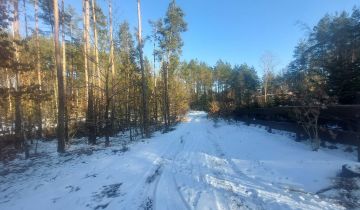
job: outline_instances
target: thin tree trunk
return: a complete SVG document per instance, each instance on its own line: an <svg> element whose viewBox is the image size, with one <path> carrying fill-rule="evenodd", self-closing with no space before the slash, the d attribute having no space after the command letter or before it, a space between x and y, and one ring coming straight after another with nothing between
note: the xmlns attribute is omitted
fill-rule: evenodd
<svg viewBox="0 0 360 210"><path fill-rule="evenodd" d="M360 120L357 120L357 126L356 124L357 128L356 127L357 131L357 137L358 143L357 147L358 157L358 162L360 162ZM360 104L360 92L359 90L356 94L356 103L359 104Z"/></svg>
<svg viewBox="0 0 360 210"><path fill-rule="evenodd" d="M147 138L150 136L148 126L148 115L147 96L147 82L146 82L144 65L143 56L143 51L142 34L141 5L140 0L137 1L138 22L138 47L140 59L141 76L142 84L142 117L143 123L142 121L143 127L143 132Z"/></svg>
<svg viewBox="0 0 360 210"><path fill-rule="evenodd" d="M157 86L156 69L156 43L157 37L156 35L157 31L155 31L154 34L153 52L153 60L154 82L154 104L155 106L154 111L155 125L157 125L158 121L158 111L157 94Z"/></svg>
<svg viewBox="0 0 360 210"><path fill-rule="evenodd" d="M158 117L158 112L157 114L158 109L157 104L157 99L156 84L157 80L156 82L156 52L155 54L156 50L156 35L157 31L155 31L154 34L154 44L153 53L154 65L153 69L154 67L154 94L153 92L154 98L154 117L155 125L157 125Z"/></svg>
<svg viewBox="0 0 360 210"><path fill-rule="evenodd" d="M65 152L65 100L64 81L62 68L61 63L61 54L59 40L59 17L58 0L53 0L54 16L54 32L55 52L56 64L58 83L58 119L57 126L58 146L57 150L60 154L61 153Z"/></svg>
<svg viewBox="0 0 360 210"><path fill-rule="evenodd" d="M88 72L89 85L88 96L87 113L87 117L86 122L87 120L88 134L88 142L91 144L96 144L96 134L95 115L94 111L93 82L93 76L92 71L89 67ZM85 30L86 34L85 35L85 39L86 51L85 56L88 61L88 65L90 63L88 59L88 51L90 48L89 32L90 26L90 13L89 0L85 0Z"/></svg>
<svg viewBox="0 0 360 210"><path fill-rule="evenodd" d="M113 78L115 77L115 73L114 56L114 51L113 34L113 29L112 12L112 5L111 1L113 0L109 0L109 25L110 41L110 58L111 70Z"/></svg>
<svg viewBox="0 0 360 210"><path fill-rule="evenodd" d="M87 102L88 101L89 89L88 69L88 45L87 41L88 37L88 29L86 15L86 0L83 0L83 28L84 28L83 32L83 36L84 54L84 65L85 83L85 102Z"/></svg>
<svg viewBox="0 0 360 210"><path fill-rule="evenodd" d="M54 78L53 88L54 92L53 102L55 106L54 109L50 109L53 111L54 121L56 121L57 115L56 110L58 110L58 79L56 75L57 75L57 68L55 64L52 72L51 73L51 78ZM49 8L52 7L53 7L53 2L50 0L45 1L47 2ZM52 32L54 31L54 27L53 23L49 23L51 24L51 28ZM55 43L54 39L53 38L53 45L55 51ZM55 61L56 59L54 56L54 59ZM54 55L55 56L55 52L54 51Z"/></svg>
<svg viewBox="0 0 360 210"><path fill-rule="evenodd" d="M38 0L34 0L35 24L35 31L36 49L37 47L36 54L36 65L37 79L37 83L39 87L38 86L40 95L41 94L42 88L41 68L40 57L40 48L39 35L38 16ZM37 124L38 129L36 134L37 138L41 138L42 136L42 107L41 99L38 99L36 104Z"/></svg>
<svg viewBox="0 0 360 210"><path fill-rule="evenodd" d="M23 0L23 12L24 16L25 30L25 39L29 38L28 37L28 24L27 13L26 0ZM29 155L29 151L27 143L26 132L26 131L23 132L24 138L23 142L24 140L25 152L26 153L25 156L28 157ZM22 85L31 85L29 84L32 82L28 81L28 84L26 84L26 81L21 81ZM32 124L31 123L31 119L28 115L28 119L27 121L28 125ZM33 139L30 139L31 144L33 144ZM26 128L31 127L33 126L28 126L29 127Z"/></svg>
<svg viewBox="0 0 360 210"><path fill-rule="evenodd" d="M96 72L98 87L99 88L101 88L101 79L100 74L99 61L98 40L97 23L96 12L95 8L96 4L95 0L92 0L92 12L93 24L94 40L95 44L94 49L95 47L95 67L94 69Z"/></svg>
<svg viewBox="0 0 360 210"><path fill-rule="evenodd" d="M74 55L73 48L70 48L70 52L71 64L70 63L71 68L69 77L69 88L70 98L72 98L74 94L73 84L74 76ZM71 46L72 45L74 44L73 39L73 27L72 29L73 25L71 24L70 23L69 33Z"/></svg>
<svg viewBox="0 0 360 210"><path fill-rule="evenodd" d="M55 110L58 110L58 82L57 71L57 67L58 66L54 65L53 76L55 79L55 83L53 84L54 92L54 98L55 106ZM56 46L55 39L53 39L53 42L54 50L55 52L56 50ZM55 55L54 59L56 60L56 53L54 52L54 56ZM54 27L52 24L52 29L54 32ZM56 117L56 111L55 113L55 119ZM50 0L48 1L49 3L50 5ZM58 8L58 5L57 6Z"/></svg>
<svg viewBox="0 0 360 210"><path fill-rule="evenodd" d="M170 107L169 90L169 81L168 83L169 77L169 69L170 61L170 57L168 54L167 59L167 60L164 71L165 73L164 77L165 87L165 103L166 121L166 129L168 129L169 128L171 119L170 118Z"/></svg>
<svg viewBox="0 0 360 210"><path fill-rule="evenodd" d="M12 106L13 106L12 103L10 90L11 88L11 83L9 73L7 68L5 68L6 78L7 87L9 92L8 96L9 112L11 116L12 110L13 109Z"/></svg>
<svg viewBox="0 0 360 210"><path fill-rule="evenodd" d="M155 125L157 125L158 121L158 108L157 93L157 81L155 69L155 58L154 60L154 115Z"/></svg>
<svg viewBox="0 0 360 210"><path fill-rule="evenodd" d="M26 10L27 12L26 5L26 0L23 0L23 4L24 14L25 28L25 33L26 39L28 36L28 25L27 14Z"/></svg>
<svg viewBox="0 0 360 210"><path fill-rule="evenodd" d="M130 140L132 140L131 137L131 116L130 103L131 89L130 91L131 86L130 79L131 79L130 77L130 73L128 72L126 72L127 79L126 82L127 89L126 100L126 122L130 131ZM130 70L125 70L128 71Z"/></svg>
<svg viewBox="0 0 360 210"><path fill-rule="evenodd" d="M110 141L109 139L110 135L111 123L109 117L109 110L111 101L110 97L109 86L109 73L108 68L106 73L105 88L105 98L106 102L105 107L105 112L104 116L105 124L105 145L106 147L110 145Z"/></svg>
<svg viewBox="0 0 360 210"><path fill-rule="evenodd" d="M264 88L264 100L266 105L267 103L267 91L268 87L267 89L268 84L267 86L267 81L265 81Z"/></svg>
<svg viewBox="0 0 360 210"><path fill-rule="evenodd" d="M111 72L111 77L109 71L107 67L106 72L105 96L106 102L105 115L106 137L105 146L109 146L110 144L110 136L112 133L112 129L114 129L115 111L114 96L111 99L108 95L113 94L114 88L115 71L114 54L113 30L112 15L112 5L111 0L109 0L109 26L110 48L110 53L109 60ZM109 113L111 115L110 120L109 117ZM110 91L110 86L111 88L112 91ZM110 108L111 109L111 113L108 112L110 112Z"/></svg>
<svg viewBox="0 0 360 210"><path fill-rule="evenodd" d="M162 105L163 119L165 126L165 130L166 130L168 126L167 125L167 119L166 102L166 68L164 62L163 61L161 65L162 67L163 86L163 98L162 103L163 101Z"/></svg>
<svg viewBox="0 0 360 210"><path fill-rule="evenodd" d="M113 28L112 9L112 0L109 0L109 27L110 45L110 54L109 61L110 59L111 77L110 81L107 82L111 82L111 90L112 90L111 94L115 95L114 94L113 92L115 89L115 70L114 55L114 51L113 32ZM113 97L111 103L111 126L110 124L111 130L114 129L115 119L115 100L119 99L118 98L118 96ZM111 133L113 132L112 130Z"/></svg>
<svg viewBox="0 0 360 210"><path fill-rule="evenodd" d="M63 75L64 91L64 100L67 101L67 69L66 50L65 29L65 15L64 0L61 1L62 7L62 14L63 14L61 18L62 18L62 71ZM65 129L65 142L68 142L69 138L68 140L68 107L66 102L65 104L64 111L65 125L64 123Z"/></svg>
<svg viewBox="0 0 360 210"><path fill-rule="evenodd" d="M24 140L22 124L22 108L21 103L22 105L21 94L21 76L20 72L16 68L15 73L15 137L18 145L21 145L25 150L25 158L29 158L29 154L27 144ZM18 64L19 62L19 51L17 43L14 43L20 39L20 34L19 30L20 26L19 19L19 9L18 0L13 0L13 15L14 13L13 20L13 38L14 42L13 43L15 51L15 59Z"/></svg>

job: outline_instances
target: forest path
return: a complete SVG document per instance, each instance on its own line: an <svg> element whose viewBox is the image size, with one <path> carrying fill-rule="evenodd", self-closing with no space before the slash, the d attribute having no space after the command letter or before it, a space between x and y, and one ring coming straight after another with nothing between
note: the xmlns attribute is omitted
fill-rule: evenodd
<svg viewBox="0 0 360 210"><path fill-rule="evenodd" d="M160 158L152 163L157 167L152 167L150 175L143 176L142 190L134 189L130 196L126 200L143 200L139 206L144 209L341 209L342 207L332 203L332 201L322 199L310 192L306 192L301 187L286 180L282 182L278 180L265 180L260 177L248 175L245 170L249 170L249 165L256 170L274 174L275 172L265 166L257 159L245 158L248 162L245 167L238 163L238 157L245 157L252 151L244 149L248 146L239 144L246 142L252 146L257 143L253 136L252 128L246 128L241 132L226 132L228 125L223 122L217 123L207 118L206 114L202 112L193 112L188 115L188 121L178 126L176 130L166 135L171 135L165 140L167 145L160 153ZM233 150L227 151L228 147L246 153L233 155ZM123 208L130 205L125 200ZM155 182L148 183L149 177ZM261 151L255 150L255 154ZM270 147L274 148L277 144ZM270 179L275 177L271 175Z"/></svg>
<svg viewBox="0 0 360 210"><path fill-rule="evenodd" d="M356 161L356 156L339 150L324 150L313 153L306 144L294 142L287 134L268 134L265 129L233 122L217 121L208 118L205 112L190 112L187 116L187 120L176 126L175 130L164 134L157 133L150 139L131 144L128 151L121 151L121 147L114 145L109 148L100 147L89 155L60 156L53 152L47 158L30 160L36 162L35 166L21 173L11 173L0 178L0 209L163 209L301 209L345 209L334 200L316 195L315 192L331 184L330 177L334 176L343 163Z"/></svg>

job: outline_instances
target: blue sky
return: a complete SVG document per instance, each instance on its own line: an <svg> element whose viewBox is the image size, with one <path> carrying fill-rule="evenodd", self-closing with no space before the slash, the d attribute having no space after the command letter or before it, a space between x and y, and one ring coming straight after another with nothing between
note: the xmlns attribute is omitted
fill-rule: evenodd
<svg viewBox="0 0 360 210"><path fill-rule="evenodd" d="M276 68L280 69L284 67L291 61L294 47L300 40L306 36L306 30L304 30L304 24L312 28L317 22L322 17L327 13L332 13L345 10L350 12L354 5L360 6L359 0L222 0L176 0L186 14L185 19L188 24L188 30L183 36L185 45L184 45L182 58L186 60L196 58L213 66L219 58L234 64L240 64L245 62L253 66L258 69L261 55L267 51L272 52L277 58L279 64ZM149 35L150 31L148 20L154 20L164 16L169 1L161 0L142 0L142 10L144 29L144 36ZM137 22L136 5L136 0L113 0L115 25L126 19L130 22L131 27L136 27ZM145 55L151 56L152 44L147 42L145 48ZM107 14L107 5L105 0L97 0ZM75 7L80 8L82 3L76 3Z"/></svg>

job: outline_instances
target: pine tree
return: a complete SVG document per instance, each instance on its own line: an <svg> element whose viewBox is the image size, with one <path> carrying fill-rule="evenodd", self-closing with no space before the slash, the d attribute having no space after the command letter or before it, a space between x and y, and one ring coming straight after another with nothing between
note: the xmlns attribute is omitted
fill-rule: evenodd
<svg viewBox="0 0 360 210"><path fill-rule="evenodd" d="M15 56L13 67L15 71L15 85L14 83L15 89L14 95L15 101L15 138L19 145L25 149L25 157L28 158L29 154L27 143L24 134L23 129L22 96L22 84L21 73L22 67L20 59L20 55L19 42L21 38L20 35L20 31L19 8L19 4L18 0L14 0L13 3L13 44Z"/></svg>
<svg viewBox="0 0 360 210"><path fill-rule="evenodd" d="M53 0L54 22L54 34L55 50L56 66L57 70L58 92L58 120L57 124L58 124L57 130L58 134L58 152L62 153L65 152L65 100L64 80L63 75L63 71L61 63L61 53L59 39L59 15L58 2L57 0Z"/></svg>
<svg viewBox="0 0 360 210"><path fill-rule="evenodd" d="M181 49L183 45L183 42L181 38L181 33L187 31L187 25L184 19L184 14L181 8L176 4L175 0L172 0L169 5L167 10L166 15L163 21L163 26L159 29L160 41L161 55L165 61L163 66L164 96L164 117L166 128L167 130L171 123L170 107L171 105L169 94L169 81L171 80L173 72L175 71L174 67L176 67L174 62L181 53Z"/></svg>
<svg viewBox="0 0 360 210"><path fill-rule="evenodd" d="M147 93L148 91L146 78L145 73L144 63L143 52L142 28L141 13L141 9L140 0L137 1L138 25L138 47L140 64L142 85L142 118L143 122L142 123L143 128L143 132L147 138L150 136L149 130L148 119L148 100Z"/></svg>
<svg viewBox="0 0 360 210"><path fill-rule="evenodd" d="M42 81L40 55L40 48L39 33L38 6L38 0L34 0L34 5L35 25L35 29L36 49L36 63L37 79L38 89L41 94L42 91ZM37 124L38 128L37 133L37 137L40 138L42 137L42 102L39 96L39 100L36 101Z"/></svg>

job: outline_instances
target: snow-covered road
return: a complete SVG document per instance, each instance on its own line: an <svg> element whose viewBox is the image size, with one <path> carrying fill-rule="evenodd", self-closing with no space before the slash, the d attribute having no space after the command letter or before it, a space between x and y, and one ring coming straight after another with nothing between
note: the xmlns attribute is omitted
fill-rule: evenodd
<svg viewBox="0 0 360 210"><path fill-rule="evenodd" d="M228 124L222 121L215 122L207 118L204 112L191 112L184 123L179 124L174 131L164 134L157 133L154 137L146 141L132 144L127 152L122 152L113 147L99 150L90 155L81 155L59 156L54 153L41 160L32 160L34 166L21 173L13 173L0 177L0 209L158 209L307 209L344 209L334 201L317 195L314 192L331 185L331 177L336 175L342 164L355 161L355 155L337 150L322 150L318 152L311 152L307 144L294 142L291 138L285 135L267 133L264 129L234 123Z"/></svg>

